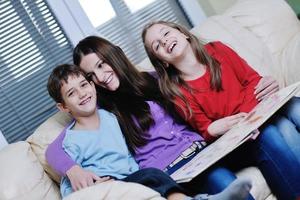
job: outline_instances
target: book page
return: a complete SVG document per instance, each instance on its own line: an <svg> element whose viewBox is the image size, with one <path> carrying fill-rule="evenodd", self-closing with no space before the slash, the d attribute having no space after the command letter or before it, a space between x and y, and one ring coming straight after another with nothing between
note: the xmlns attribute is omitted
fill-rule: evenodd
<svg viewBox="0 0 300 200"><path fill-rule="evenodd" d="M254 139L258 136L259 132L256 130L290 99L294 96L299 89L300 82L298 82L281 90L260 102L254 109L252 109L244 119L218 139L200 152L190 161L183 166L172 174L171 176L175 181L180 182L187 182L189 181L202 172L210 166L222 158L242 144L251 138Z"/></svg>

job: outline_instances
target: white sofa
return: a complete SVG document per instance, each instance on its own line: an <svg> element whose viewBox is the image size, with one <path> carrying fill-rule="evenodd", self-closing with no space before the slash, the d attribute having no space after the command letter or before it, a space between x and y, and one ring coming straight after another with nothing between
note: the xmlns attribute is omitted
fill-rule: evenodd
<svg viewBox="0 0 300 200"><path fill-rule="evenodd" d="M282 87L300 80L300 69L297 64L300 63L300 50L300 23L290 7L286 4L284 0L240 0L223 14L209 18L199 26L192 29L193 34L194 33L205 41L219 40L233 48L252 66L259 72L264 75L271 75L277 78ZM61 113L57 113L41 125L26 141L14 143L9 145L0 151L0 200L22 199L39 200L39 199L52 200L60 199L59 190L56 183L59 181L59 176L53 172L47 164L44 155L46 146L58 135L64 126L71 118ZM130 200L135 199L139 200L148 199L162 199L159 194L150 189L137 184L124 183L119 181L100 184L74 193L65 199L93 199L97 200L104 199L126 199ZM261 200L265 199L269 200L276 199L271 193L258 169L254 167L250 167L238 173L238 176L244 176L251 178L254 186L251 191L256 200ZM148 71L153 70L148 60L146 59L137 66L142 70Z"/></svg>

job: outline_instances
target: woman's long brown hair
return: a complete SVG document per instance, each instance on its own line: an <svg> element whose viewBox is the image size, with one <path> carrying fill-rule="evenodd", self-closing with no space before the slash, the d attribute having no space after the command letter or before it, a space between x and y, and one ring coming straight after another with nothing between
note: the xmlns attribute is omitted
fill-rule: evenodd
<svg viewBox="0 0 300 200"><path fill-rule="evenodd" d="M185 28L184 27L172 22L160 21L151 22L145 26L142 33L142 37L145 50L149 57L151 62L159 76L159 87L165 99L169 99L173 104L179 106L185 114L185 119L189 119L192 115L192 111L190 107L188 102L180 90L178 86L182 86L191 92L195 89L196 90L198 88L190 88L181 77L181 72L175 68L176 67L170 64L166 65L164 61L157 58L151 48L148 48L145 43L145 39L147 32L149 28L156 24L160 24L165 25L178 30L187 36L188 40L190 43L195 56L200 63L206 66L208 70L211 75L210 85L212 90L220 91L222 90L221 75L221 71L219 62L207 53L199 39ZM177 97L186 107L182 107L181 104L176 101Z"/></svg>
<svg viewBox="0 0 300 200"><path fill-rule="evenodd" d="M161 102L162 96L159 89L157 80L148 73L139 72L129 60L124 53L121 48L102 38L95 36L90 36L80 41L73 51L73 60L76 65L80 65L83 56L94 53L113 69L120 81L120 87L115 91L110 91L101 87L96 87L98 96L98 102L99 106L115 114L117 117L128 146L129 150L134 154L137 147L144 146L147 142L147 132L151 126L155 123L152 117L149 105L146 101L154 101Z"/></svg>

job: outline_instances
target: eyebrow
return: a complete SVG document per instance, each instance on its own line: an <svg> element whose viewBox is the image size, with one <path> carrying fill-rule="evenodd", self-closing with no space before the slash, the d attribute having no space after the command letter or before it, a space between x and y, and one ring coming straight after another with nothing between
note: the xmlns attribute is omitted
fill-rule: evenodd
<svg viewBox="0 0 300 200"><path fill-rule="evenodd" d="M67 94L68 96L69 92L70 92L75 89L73 87L71 88L65 92L66 96Z"/></svg>
<svg viewBox="0 0 300 200"><path fill-rule="evenodd" d="M75 89L73 88L75 87L71 87L70 89L66 91L66 94L67 96L69 92ZM80 81L80 84L87 81L88 82L86 79L84 79Z"/></svg>

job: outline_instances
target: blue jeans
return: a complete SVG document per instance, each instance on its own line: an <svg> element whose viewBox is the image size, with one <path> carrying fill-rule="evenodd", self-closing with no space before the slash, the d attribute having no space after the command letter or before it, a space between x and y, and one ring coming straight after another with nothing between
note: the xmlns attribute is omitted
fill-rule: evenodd
<svg viewBox="0 0 300 200"><path fill-rule="evenodd" d="M137 171L123 179L121 181L138 183L151 188L159 193L164 197L167 198L168 195L174 192L179 192L184 193L183 188L176 183L171 177L162 171L158 169L154 168L145 168Z"/></svg>
<svg viewBox="0 0 300 200"><path fill-rule="evenodd" d="M298 97L294 97L284 105L275 115L269 122L277 126L282 136L285 140L293 152L296 156L300 164L300 98Z"/></svg>
<svg viewBox="0 0 300 200"><path fill-rule="evenodd" d="M237 177L232 173L247 166L257 166L261 171L272 191L277 197L278 199L291 200L296 199L296 197L300 196L300 165L292 152L278 130L274 125L267 125L260 129L261 133L256 140L247 142L211 167L205 173L200 175L188 183L182 185L184 188L197 193L205 191L212 195L220 192L226 188ZM253 200L254 198L249 194L248 200Z"/></svg>

